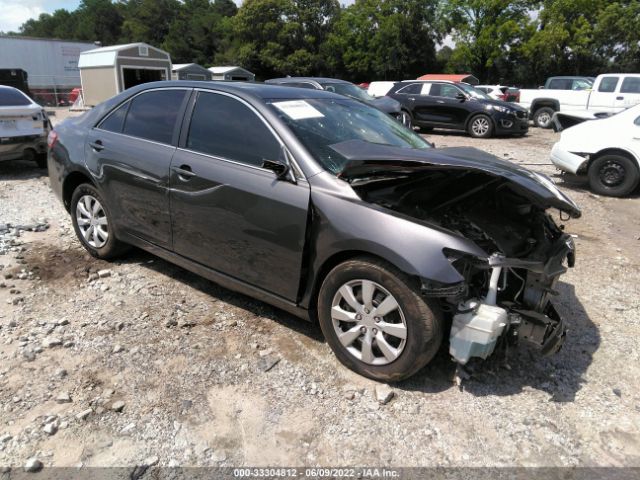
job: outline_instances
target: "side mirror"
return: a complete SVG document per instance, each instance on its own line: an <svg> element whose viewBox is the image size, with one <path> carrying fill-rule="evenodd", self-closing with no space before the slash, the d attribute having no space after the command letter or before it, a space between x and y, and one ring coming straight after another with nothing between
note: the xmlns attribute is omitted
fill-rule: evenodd
<svg viewBox="0 0 640 480"><path fill-rule="evenodd" d="M278 180L286 180L296 184L296 179L289 160L289 155L286 147L282 146L278 160L263 159L262 168L270 170L275 173Z"/></svg>
<svg viewBox="0 0 640 480"><path fill-rule="evenodd" d="M463 93L458 93L455 98L458 100L463 101L467 100L467 98L465 94Z"/></svg>
<svg viewBox="0 0 640 480"><path fill-rule="evenodd" d="M289 170L289 166L285 163L280 160L273 160L263 159L262 168L264 168L273 171L279 179L284 178Z"/></svg>

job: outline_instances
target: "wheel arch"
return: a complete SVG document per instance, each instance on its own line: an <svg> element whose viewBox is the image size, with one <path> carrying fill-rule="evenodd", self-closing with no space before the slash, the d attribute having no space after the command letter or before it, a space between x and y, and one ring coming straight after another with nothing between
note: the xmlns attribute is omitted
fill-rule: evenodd
<svg viewBox="0 0 640 480"><path fill-rule="evenodd" d="M338 252L326 258L317 269L309 285L309 289L305 297L308 302L308 310L312 321L317 322L317 304L319 291L326 277L335 267L344 262L358 258L364 260L368 259L380 261L388 264L403 272L416 281L418 285L420 281L418 277L402 268L393 261L381 255L365 250L352 249Z"/></svg>
<svg viewBox="0 0 640 480"><path fill-rule="evenodd" d="M78 171L73 171L68 174L63 182L62 193L62 200L65 208L69 213L71 205L71 200L73 193L78 186L84 183L91 184L95 188L97 188L95 183L90 176L86 172Z"/></svg>
<svg viewBox="0 0 640 480"><path fill-rule="evenodd" d="M601 157L605 155L616 155L623 156L630 159L630 160L634 161L636 167L640 172L640 159L633 154L629 151L621 148L614 148L605 148L590 156L589 161L585 170L588 171L594 161Z"/></svg>
<svg viewBox="0 0 640 480"><path fill-rule="evenodd" d="M532 102L530 110L533 117L538 109L546 107L551 108L555 111L560 111L560 103L557 99L549 98L540 98L542 99L537 99Z"/></svg>

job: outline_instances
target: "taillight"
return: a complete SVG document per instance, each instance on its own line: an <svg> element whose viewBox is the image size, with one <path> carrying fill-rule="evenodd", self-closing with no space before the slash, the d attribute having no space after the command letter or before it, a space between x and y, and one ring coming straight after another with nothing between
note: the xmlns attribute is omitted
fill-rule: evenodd
<svg viewBox="0 0 640 480"><path fill-rule="evenodd" d="M48 147L49 149L53 148L56 143L58 139L58 135L56 131L55 130L51 130L48 135L47 140Z"/></svg>
<svg viewBox="0 0 640 480"><path fill-rule="evenodd" d="M500 100L505 101L507 101L507 96L506 94L502 94L498 96Z"/></svg>

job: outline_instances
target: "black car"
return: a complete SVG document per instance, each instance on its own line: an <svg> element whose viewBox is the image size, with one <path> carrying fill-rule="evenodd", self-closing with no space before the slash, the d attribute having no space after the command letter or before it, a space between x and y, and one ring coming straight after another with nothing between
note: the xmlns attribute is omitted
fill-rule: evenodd
<svg viewBox="0 0 640 480"><path fill-rule="evenodd" d="M78 239L91 255L107 260L125 252L127 245L137 246L218 283L274 305L303 318L317 321L339 361L358 373L379 380L397 380L413 374L432 359L447 334L453 359L463 365L472 357L487 358L500 339L511 342L519 338L538 347L545 355L561 347L566 329L550 301L557 279L574 260L573 241L545 210L558 209L570 217L580 217L579 208L546 177L471 148L435 149L424 139L373 107L329 92L260 84L173 81L148 83L131 88L76 118L66 119L50 133L48 165L51 187L69 213Z"/></svg>
<svg viewBox="0 0 640 480"><path fill-rule="evenodd" d="M268 84L285 85L291 87L305 88L312 89L323 90L356 99L367 104L375 107L400 121L403 119L401 105L398 101L386 96L376 98L368 94L365 90L350 82L338 79L318 77L286 77L267 80L264 82Z"/></svg>
<svg viewBox="0 0 640 480"><path fill-rule="evenodd" d="M405 119L402 123L427 129L442 128L467 131L472 137L487 138L493 135L525 135L529 127L528 110L515 104L493 99L483 92L465 83L445 81L416 81L397 82L387 95L401 103Z"/></svg>

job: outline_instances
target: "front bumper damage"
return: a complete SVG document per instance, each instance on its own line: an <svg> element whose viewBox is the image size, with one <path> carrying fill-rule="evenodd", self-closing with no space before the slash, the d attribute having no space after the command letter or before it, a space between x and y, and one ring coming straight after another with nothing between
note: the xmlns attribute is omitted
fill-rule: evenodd
<svg viewBox="0 0 640 480"><path fill-rule="evenodd" d="M534 347L543 356L554 354L560 350L566 337L566 325L550 301L550 297L557 294L555 287L559 277L566 272L565 262L568 267L573 267L575 260L575 249L573 240L568 234L562 234L548 250L549 255L546 261L515 258L508 258L500 254L495 254L484 261L476 260L474 267L486 270L489 281L485 297L459 299L453 318L450 339L450 353L454 360L463 366L473 357L486 358L491 355L500 341L523 341ZM507 285L511 279L519 279L522 283L512 299Z"/></svg>

